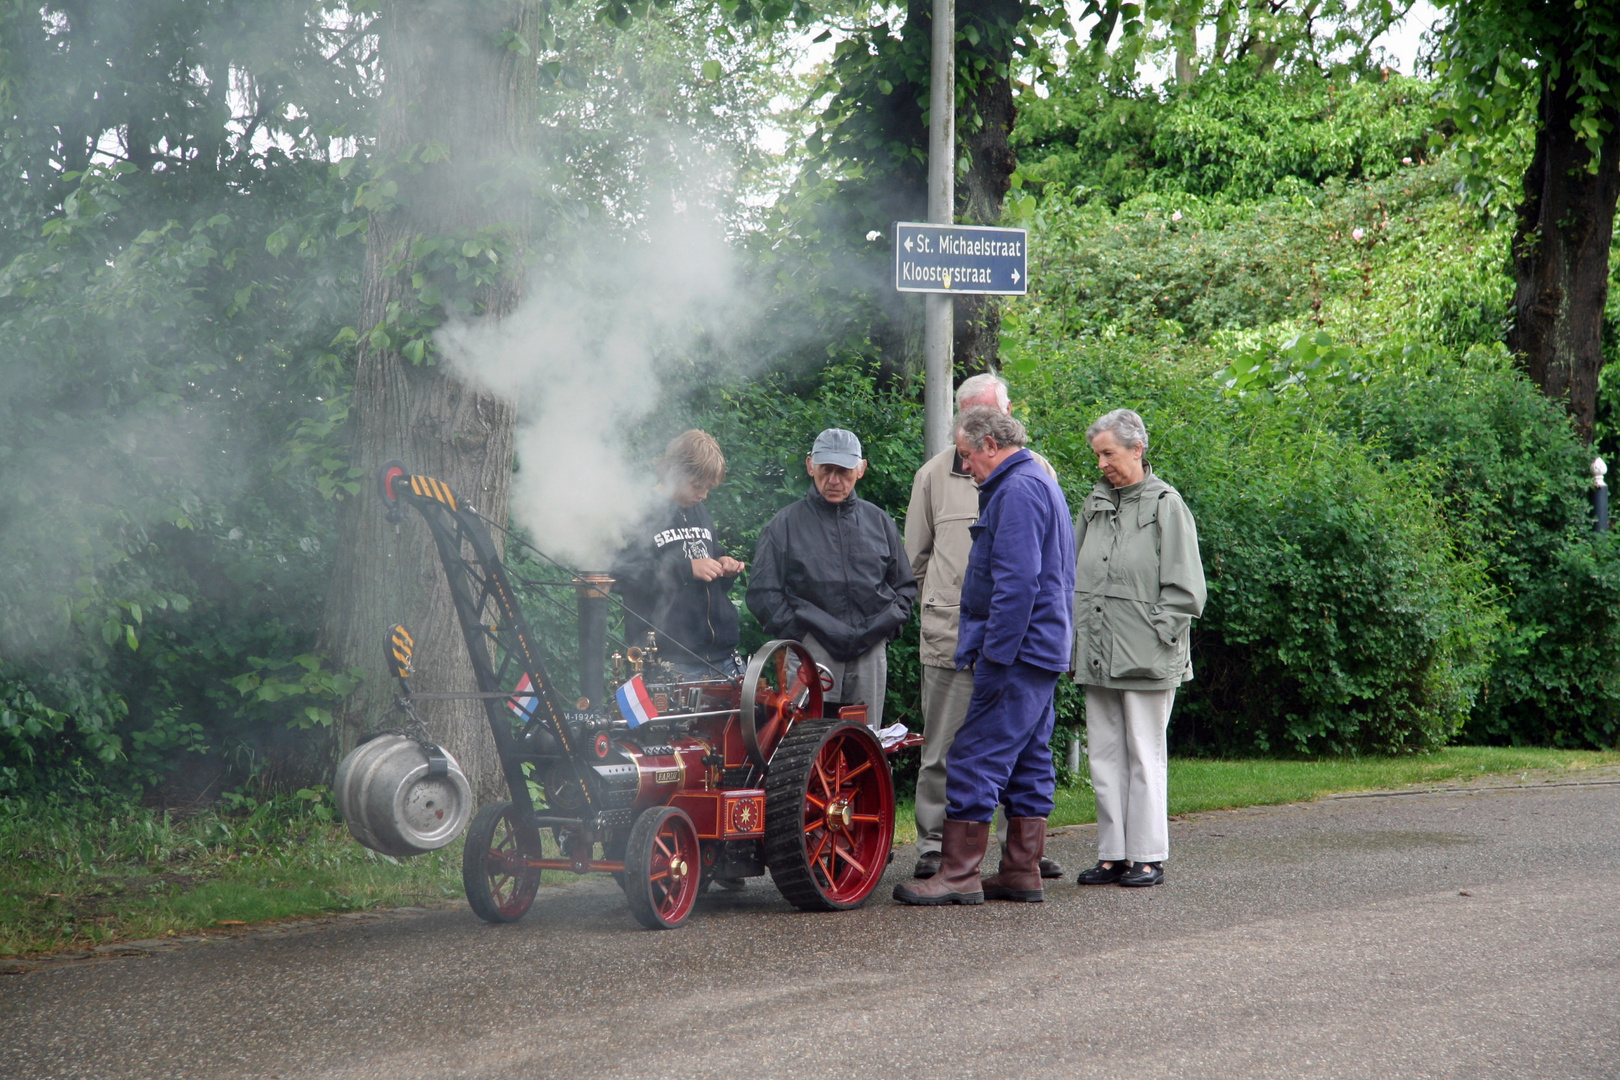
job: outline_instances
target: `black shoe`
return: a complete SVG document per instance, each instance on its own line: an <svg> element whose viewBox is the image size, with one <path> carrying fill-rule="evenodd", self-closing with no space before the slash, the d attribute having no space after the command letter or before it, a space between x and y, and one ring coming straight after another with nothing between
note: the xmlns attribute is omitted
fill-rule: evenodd
<svg viewBox="0 0 1620 1080"><path fill-rule="evenodd" d="M1079 873L1076 880L1078 885L1096 885L1117 883L1129 868L1125 861L1114 861L1111 867L1105 866L1101 860L1089 869Z"/></svg>
<svg viewBox="0 0 1620 1080"><path fill-rule="evenodd" d="M918 857L914 870L913 877L917 879L924 879L931 878L939 872L942 860L942 853L938 851L924 853Z"/></svg>
<svg viewBox="0 0 1620 1080"><path fill-rule="evenodd" d="M1118 884L1127 887L1145 887L1158 885L1164 882L1164 876L1162 863L1144 863L1136 863L1118 879Z"/></svg>
<svg viewBox="0 0 1620 1080"><path fill-rule="evenodd" d="M1039 861L1040 876L1044 879L1060 879L1064 873L1062 866L1054 860L1043 856Z"/></svg>

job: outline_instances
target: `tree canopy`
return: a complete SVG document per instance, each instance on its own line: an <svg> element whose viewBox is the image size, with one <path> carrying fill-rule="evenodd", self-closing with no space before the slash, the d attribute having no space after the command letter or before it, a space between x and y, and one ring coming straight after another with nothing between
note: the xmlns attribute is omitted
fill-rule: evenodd
<svg viewBox="0 0 1620 1080"><path fill-rule="evenodd" d="M856 426L874 452L866 493L902 514L915 448L915 306L888 291L888 223L922 216L929 6L829 4L479 5L512 21L473 37L480 54L519 74L507 140L465 171L455 126L410 135L422 100L446 104L450 90L421 90L385 139L386 19L432 5L269 0L68 0L0 9L0 513L0 791L115 788L189 800L233 784L318 780L331 759L335 715L375 719L375 628L322 638L346 513L372 515L357 371L381 355L419 392L443 372L446 324L508 310L524 289L568 279L608 320L646 315L590 270L604 251L635 251L669 215L711 223L750 290L735 326L694 310L644 373L645 404L615 436L630 455L693 423L720 431L735 468L714 502L728 541L745 549L759 523L798 489L803 440L820 425ZM958 6L959 216L1029 225L1039 272L1027 300L960 306L959 373L1000 362L1074 485L1089 467L1069 438L1091 408L1131 400L1168 428L1165 464L1197 482L1227 589L1201 647L1222 678L1188 691L1192 748L1272 747L1359 749L1423 745L1455 736L1591 743L1611 738L1619 715L1605 671L1617 638L1600 608L1614 575L1610 554L1584 531L1579 441L1527 393L1504 347L1612 453L1619 396L1601 372L1619 337L1607 294L1616 178L1613 4L1452 3L1432 77L1386 72L1378 38L1405 6L1345 0L1091 3L1083 34L1052 4L966 1ZM1327 507L1286 536L1249 537L1240 508L1265 494L1223 473L1209 446L1280 477L1275 507ZM1344 543L1361 553L1357 613L1329 607L1335 634L1320 638L1286 587L1309 580L1328 605ZM1285 722L1243 712L1242 662L1260 650ZM1427 449L1404 402L1445 416L1449 434ZM916 669L896 646L894 715L905 715ZM422 421L419 455L466 435ZM1378 605L1413 605L1416 630L1374 618ZM1358 626L1391 645L1376 663L1355 652ZM1340 469L1366 511L1349 514L1325 461ZM1492 512L1537 523L1511 536L1490 530ZM817 34L829 51L819 67L794 59ZM466 214L413 218L442 196ZM1306 675L1321 658L1349 676ZM1402 705L1366 706L1365 686ZM1379 539L1381 513L1408 522Z"/></svg>

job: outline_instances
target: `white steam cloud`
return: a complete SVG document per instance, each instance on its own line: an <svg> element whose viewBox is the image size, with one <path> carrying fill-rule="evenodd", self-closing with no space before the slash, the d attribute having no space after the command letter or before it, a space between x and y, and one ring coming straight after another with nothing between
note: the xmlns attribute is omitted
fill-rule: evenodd
<svg viewBox="0 0 1620 1080"><path fill-rule="evenodd" d="M648 507L655 478L630 460L629 437L660 403L665 362L687 355L705 341L740 329L754 308L737 278L737 267L719 224L677 211L647 226L637 241L610 236L581 254L555 260L533 283L530 294L518 311L500 323L450 328L440 335L439 346L463 377L517 400L519 415L516 441L519 464L511 495L511 515L547 554L584 569L603 569L622 540L622 531ZM558 269L577 266L574 276Z"/></svg>

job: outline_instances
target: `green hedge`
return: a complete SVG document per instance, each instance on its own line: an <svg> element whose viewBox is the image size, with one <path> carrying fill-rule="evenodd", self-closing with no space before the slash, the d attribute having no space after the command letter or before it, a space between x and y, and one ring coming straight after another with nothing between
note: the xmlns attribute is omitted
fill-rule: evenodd
<svg viewBox="0 0 1620 1080"><path fill-rule="evenodd" d="M1437 501L1415 477L1421 468L1383 462L1358 441L1322 428L1316 404L1304 411L1223 400L1210 376L1211 357L1183 358L1117 343L1077 347L1049 346L1048 360L1014 387L1039 446L1058 466L1074 503L1097 475L1083 440L1086 425L1107 409L1128 405L1142 413L1150 432L1150 458L1160 475L1180 489L1197 519L1211 598L1194 637L1195 681L1184 688L1173 725L1176 748L1194 752L1388 752L1440 746L1462 727L1485 676L1486 642L1499 617L1486 600L1480 563L1459 551Z"/></svg>
<svg viewBox="0 0 1620 1080"><path fill-rule="evenodd" d="M1373 446L1393 464L1425 460L1432 466L1418 475L1444 507L1467 548L1485 564L1505 620L1493 643L1493 662L1462 737L1469 742L1577 747L1613 746L1620 735L1620 547L1612 534L1593 535L1589 497L1591 452L1577 441L1562 406L1542 396L1499 350L1474 349L1460 361L1441 355L1392 368L1342 400L1336 421L1347 434Z"/></svg>
<svg viewBox="0 0 1620 1080"><path fill-rule="evenodd" d="M1038 328L1020 331L1019 349L1042 360L1014 381L1015 409L1029 424L1034 444L1056 464L1072 506L1097 478L1083 430L1100 413L1125 404L1143 413L1152 437L1151 462L1185 496L1198 522L1211 599L1194 636L1195 681L1183 688L1171 733L1177 751L1203 753L1352 753L1421 750L1453 741L1573 746L1611 746L1620 732L1620 545L1590 532L1585 486L1587 456L1559 411L1506 362L1499 348L1455 352L1398 346L1354 350L1319 339L1247 352L1043 337ZM685 420L713 430L728 452L732 476L710 499L722 533L746 560L762 522L806 490L801 456L816 430L836 423L863 435L872 468L860 491L903 522L912 473L920 462L920 408L906 387L881 384L871 368L847 364L830 368L808 387L773 379L739 385L698 403ZM915 624L892 649L888 716L918 727ZM1061 721L1079 722L1079 694L1060 698ZM763 637L745 617L745 647ZM1226 360L1225 386L1211 374Z"/></svg>

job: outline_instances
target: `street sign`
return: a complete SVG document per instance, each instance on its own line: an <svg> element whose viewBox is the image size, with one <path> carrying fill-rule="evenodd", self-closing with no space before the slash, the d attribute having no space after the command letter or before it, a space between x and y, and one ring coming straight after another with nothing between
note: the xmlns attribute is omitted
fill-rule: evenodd
<svg viewBox="0 0 1620 1080"><path fill-rule="evenodd" d="M1027 231L1022 229L901 222L895 224L895 286L898 291L961 294L1025 294L1027 290Z"/></svg>

